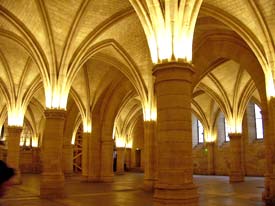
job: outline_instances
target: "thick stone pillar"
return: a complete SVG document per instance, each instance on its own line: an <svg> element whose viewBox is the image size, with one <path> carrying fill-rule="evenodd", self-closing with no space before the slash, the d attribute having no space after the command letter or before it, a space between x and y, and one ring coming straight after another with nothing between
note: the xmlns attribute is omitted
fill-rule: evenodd
<svg viewBox="0 0 275 206"><path fill-rule="evenodd" d="M20 160L20 136L22 131L22 127L10 126L8 126L8 136L7 141L8 145L7 156L7 164L11 167L15 169L16 173L16 175L12 178L11 182L14 184L22 184L21 175L19 164Z"/></svg>
<svg viewBox="0 0 275 206"><path fill-rule="evenodd" d="M243 182L244 180L243 164L242 159L242 134L238 133L229 133L230 143L230 154L231 158L230 165L230 173L229 175L230 183L239 182Z"/></svg>
<svg viewBox="0 0 275 206"><path fill-rule="evenodd" d="M155 165L156 159L155 161L156 156L155 139L154 133L155 129L155 121L145 121L144 124L144 155L145 159L144 168L144 190L149 191L153 191L154 186L156 179L155 169Z"/></svg>
<svg viewBox="0 0 275 206"><path fill-rule="evenodd" d="M157 147L158 151L157 160L157 171L158 171L154 194L154 206L166 206L170 205L177 206L198 206L198 197L197 188L193 182L192 153L191 101L192 97L192 81L193 69L192 65L185 63L172 62L158 65L157 64L153 70L153 74L156 78L155 84L157 103Z"/></svg>
<svg viewBox="0 0 275 206"><path fill-rule="evenodd" d="M62 157L63 137L64 123L66 111L65 110L49 109L45 110L45 114L46 120L44 132L43 136L42 151L42 173L40 189L40 195L42 198L63 197L64 195L64 177L62 169Z"/></svg>
<svg viewBox="0 0 275 206"><path fill-rule="evenodd" d="M119 174L123 174L124 172L124 168L125 152L125 148L116 147L118 148L116 148L117 154L117 168L116 173Z"/></svg>
<svg viewBox="0 0 275 206"><path fill-rule="evenodd" d="M82 141L82 176L84 181L88 181L88 177L89 163L89 145L91 144L89 144L91 133L89 133L83 132Z"/></svg>
<svg viewBox="0 0 275 206"><path fill-rule="evenodd" d="M113 152L114 144L112 139L108 140L102 140L101 143L101 164L100 181L105 182L112 182L113 180L114 175L113 170Z"/></svg>
<svg viewBox="0 0 275 206"><path fill-rule="evenodd" d="M264 124L264 140L266 156L266 163L265 184L265 190L263 193L263 200L265 201L266 205L270 205L274 206L275 204L275 125L274 127L275 121L275 98L272 97L269 102L268 114L262 111Z"/></svg>
<svg viewBox="0 0 275 206"><path fill-rule="evenodd" d="M100 119L98 114L94 112L92 116L93 127L90 140L89 143L89 148L90 148L88 153L89 159L88 157L89 162L88 173L88 181L91 182L100 182L100 169L101 165L100 164L101 160L100 153L101 155L100 149L101 151L100 140L101 133L100 131L101 127L100 126Z"/></svg>
<svg viewBox="0 0 275 206"><path fill-rule="evenodd" d="M206 142L207 156L208 171L208 175L214 175L215 171L214 173L215 170L214 165L214 142Z"/></svg>
<svg viewBox="0 0 275 206"><path fill-rule="evenodd" d="M89 157L89 161L88 176L88 181L91 182L100 182L100 143L99 138L95 133L94 135L94 130L92 133L91 140L89 143L89 145L90 149L88 153Z"/></svg>
<svg viewBox="0 0 275 206"><path fill-rule="evenodd" d="M65 176L71 176L73 172L73 145L69 144L67 145L63 145L62 161L63 167L63 171Z"/></svg>

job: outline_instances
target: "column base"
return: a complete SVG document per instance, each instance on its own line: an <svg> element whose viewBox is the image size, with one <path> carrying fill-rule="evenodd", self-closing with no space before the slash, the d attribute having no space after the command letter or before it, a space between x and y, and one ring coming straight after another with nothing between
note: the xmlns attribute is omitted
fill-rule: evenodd
<svg viewBox="0 0 275 206"><path fill-rule="evenodd" d="M65 177L69 177L73 176L73 172L68 172L64 171L64 175Z"/></svg>
<svg viewBox="0 0 275 206"><path fill-rule="evenodd" d="M81 178L81 182L88 182L88 176L83 176L82 174Z"/></svg>
<svg viewBox="0 0 275 206"><path fill-rule="evenodd" d="M87 179L88 182L100 182L100 177L94 177L88 176Z"/></svg>
<svg viewBox="0 0 275 206"><path fill-rule="evenodd" d="M65 196L64 193L64 178L63 174L42 174L41 180L40 193L40 197L43 198L61 198Z"/></svg>
<svg viewBox="0 0 275 206"><path fill-rule="evenodd" d="M265 205L270 206L275 206L275 175L271 175L269 179L269 188L266 188L270 190L264 192L263 195L263 200L265 201Z"/></svg>
<svg viewBox="0 0 275 206"><path fill-rule="evenodd" d="M150 191L154 191L155 180L153 179L144 179L144 183L143 188L144 190L150 192Z"/></svg>
<svg viewBox="0 0 275 206"><path fill-rule="evenodd" d="M173 206L198 206L198 202L199 198L197 191L197 187L192 183L190 184L183 185L176 187L178 186L161 185L156 185L155 189L154 198L154 206L168 206L166 205Z"/></svg>
<svg viewBox="0 0 275 206"><path fill-rule="evenodd" d="M119 170L121 171L116 171L115 174L118 175L123 175L125 173L124 170Z"/></svg>
<svg viewBox="0 0 275 206"><path fill-rule="evenodd" d="M232 172L229 177L229 182L232 183L244 182L244 175L243 174L238 172L233 172L235 173Z"/></svg>
<svg viewBox="0 0 275 206"><path fill-rule="evenodd" d="M18 170L16 170L16 174L12 177L10 181L12 185L18 185L22 184L21 172Z"/></svg>
<svg viewBox="0 0 275 206"><path fill-rule="evenodd" d="M113 182L114 181L114 177L112 176L104 176L102 177L101 175L100 180L100 182L109 183L109 182Z"/></svg>

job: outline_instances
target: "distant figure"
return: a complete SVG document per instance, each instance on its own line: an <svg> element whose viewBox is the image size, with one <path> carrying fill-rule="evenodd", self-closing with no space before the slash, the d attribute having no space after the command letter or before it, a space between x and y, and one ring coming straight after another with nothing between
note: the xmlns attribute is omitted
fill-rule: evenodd
<svg viewBox="0 0 275 206"><path fill-rule="evenodd" d="M0 160L0 197L4 196L5 192L7 189L11 184L9 180L10 180L12 176L14 176L15 173L13 168L8 167L4 161Z"/></svg>

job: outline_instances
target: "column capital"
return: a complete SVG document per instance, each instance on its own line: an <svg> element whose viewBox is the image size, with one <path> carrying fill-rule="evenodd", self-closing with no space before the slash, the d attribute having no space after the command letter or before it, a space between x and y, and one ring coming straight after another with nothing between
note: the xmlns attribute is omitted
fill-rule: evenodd
<svg viewBox="0 0 275 206"><path fill-rule="evenodd" d="M62 109L46 109L44 112L46 118L49 119L65 119L66 115L66 110Z"/></svg>
<svg viewBox="0 0 275 206"><path fill-rule="evenodd" d="M22 126L8 126L8 132L11 133L21 133L23 128Z"/></svg>
<svg viewBox="0 0 275 206"><path fill-rule="evenodd" d="M116 150L121 150L119 151L125 150L125 147L116 147Z"/></svg>
<svg viewBox="0 0 275 206"><path fill-rule="evenodd" d="M194 67L192 64L184 62L166 62L168 63L156 64L153 69L153 74L154 76L158 76L158 79L156 79L156 83L158 82L170 80L176 80L187 81L191 83L192 83L192 76L194 73Z"/></svg>
<svg viewBox="0 0 275 206"><path fill-rule="evenodd" d="M228 135L230 139L234 139L241 138L242 137L242 133L228 133Z"/></svg>
<svg viewBox="0 0 275 206"><path fill-rule="evenodd" d="M156 123L156 121L152 120L147 121L149 120L145 120L144 123L144 129L150 128L154 128L154 127Z"/></svg>
<svg viewBox="0 0 275 206"><path fill-rule="evenodd" d="M215 144L215 142L213 141L211 142L205 142L206 147L207 146L211 146Z"/></svg>
<svg viewBox="0 0 275 206"><path fill-rule="evenodd" d="M194 65L190 63L186 62L182 62L180 61L178 62L167 62L154 65L153 70L153 75L155 75L155 73L167 70L170 70L171 68L176 69L188 70L193 73L195 72L194 69Z"/></svg>
<svg viewBox="0 0 275 206"><path fill-rule="evenodd" d="M144 123L148 124L152 124L156 123L156 120L144 120Z"/></svg>

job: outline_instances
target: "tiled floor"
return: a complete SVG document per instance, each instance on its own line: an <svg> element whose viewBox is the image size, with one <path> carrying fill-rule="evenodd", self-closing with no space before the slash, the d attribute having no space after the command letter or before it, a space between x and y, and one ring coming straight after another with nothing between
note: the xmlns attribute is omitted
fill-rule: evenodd
<svg viewBox="0 0 275 206"><path fill-rule="evenodd" d="M152 206L153 202L152 193L142 191L143 173L127 173L123 175L115 176L115 179L114 183L89 183L81 182L79 176L73 176L69 178L66 178L65 188L66 198L62 199L39 199L39 175L23 175L23 184L18 186L12 186L5 197L0 200L0 205L5 206L124 206ZM243 183L231 184L228 183L228 177L216 176L194 176L195 181L199 189L198 189L200 197L199 206L262 206L264 205L261 199L261 194L263 190L264 180L260 177L246 177L245 182Z"/></svg>

